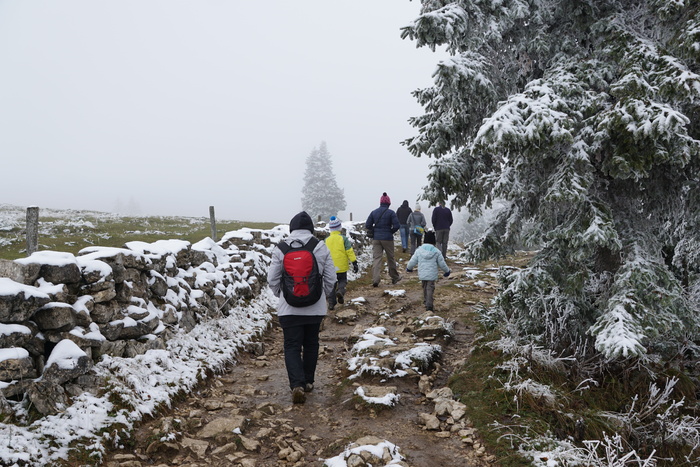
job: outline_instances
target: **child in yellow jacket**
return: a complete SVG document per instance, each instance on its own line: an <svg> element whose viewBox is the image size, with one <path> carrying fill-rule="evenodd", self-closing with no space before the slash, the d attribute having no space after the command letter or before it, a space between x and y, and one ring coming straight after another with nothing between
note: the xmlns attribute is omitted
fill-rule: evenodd
<svg viewBox="0 0 700 467"><path fill-rule="evenodd" d="M346 236L341 234L342 224L340 220L335 216L331 216L329 224L330 234L326 239L325 242L330 251L336 270L337 280L334 292L328 296L328 306L332 311L337 303L343 304L346 291L347 281L347 274L350 264L352 264L354 273L358 273L358 268L356 256L349 240Z"/></svg>

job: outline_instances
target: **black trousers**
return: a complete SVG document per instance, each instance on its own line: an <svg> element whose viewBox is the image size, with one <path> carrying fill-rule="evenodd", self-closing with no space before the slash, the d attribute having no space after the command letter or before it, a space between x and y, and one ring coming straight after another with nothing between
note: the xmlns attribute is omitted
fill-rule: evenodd
<svg viewBox="0 0 700 467"><path fill-rule="evenodd" d="M281 317L280 322L283 328L285 365L287 370L290 388L303 387L308 383L313 384L315 380L315 372L318 360L319 346L319 335L322 318L319 316L315 322L309 322L298 324L291 320L281 319L284 318L295 318L293 317Z"/></svg>

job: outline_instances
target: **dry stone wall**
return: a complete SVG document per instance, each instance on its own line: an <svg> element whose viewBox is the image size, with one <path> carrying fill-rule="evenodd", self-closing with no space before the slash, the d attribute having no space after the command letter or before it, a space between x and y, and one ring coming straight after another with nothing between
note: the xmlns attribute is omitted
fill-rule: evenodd
<svg viewBox="0 0 700 467"><path fill-rule="evenodd" d="M0 262L0 412L6 407L8 398L18 399L26 396L42 414L57 413L69 403L69 397L90 390L97 390L105 384L89 371L102 355L132 357L153 349L162 349L169 338L180 330L189 331L199 322L211 316L226 316L229 311L256 296L264 285L272 245L286 234L286 226L266 231L247 229L227 233L218 243L208 238L194 244L180 240L163 240L152 243L129 242L122 248L91 247L81 250L78 255L52 251L41 251L21 260Z"/></svg>
<svg viewBox="0 0 700 467"><path fill-rule="evenodd" d="M123 248L87 247L76 256L66 252L38 251L27 258L12 261L0 260L0 415L10 412L7 399L20 400L25 397L43 415L56 414L69 405L71 397L87 392L98 393L107 384L90 369L103 356L134 357L153 349L164 349L167 341L178 332L188 332L203 320L225 316L257 296L266 283L266 275L273 246L288 234L288 227L283 225L269 230L244 229L226 233L218 243L208 238L194 244L181 240L162 240L151 243L136 241L127 243ZM366 246L367 240L362 231L349 232L358 252ZM318 228L315 235L321 240L328 235L328 229Z"/></svg>

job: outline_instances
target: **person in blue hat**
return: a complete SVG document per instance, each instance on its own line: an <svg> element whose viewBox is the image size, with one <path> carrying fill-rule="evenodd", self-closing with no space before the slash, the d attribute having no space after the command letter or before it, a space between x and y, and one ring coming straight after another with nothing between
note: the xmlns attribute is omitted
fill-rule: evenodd
<svg viewBox="0 0 700 467"><path fill-rule="evenodd" d="M324 240L331 254L335 267L337 280L335 291L328 296L328 308L332 311L337 303L343 304L348 280L347 273L351 264L355 274L359 270L356 256L351 243L347 236L341 234L342 226L342 221L335 216L331 216L328 226L331 234Z"/></svg>

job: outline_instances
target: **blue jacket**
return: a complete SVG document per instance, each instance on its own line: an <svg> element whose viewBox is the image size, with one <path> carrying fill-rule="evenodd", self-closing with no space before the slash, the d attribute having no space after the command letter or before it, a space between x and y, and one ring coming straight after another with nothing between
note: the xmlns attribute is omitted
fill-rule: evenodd
<svg viewBox="0 0 700 467"><path fill-rule="evenodd" d="M367 229L374 227L374 240L393 240L393 234L398 230L400 226L397 215L393 210L389 209L389 204L381 204L380 207L371 212L367 219L365 226Z"/></svg>
<svg viewBox="0 0 700 467"><path fill-rule="evenodd" d="M453 218L451 210L446 207L438 206L433 209L431 220L434 230L446 230L450 228L453 222Z"/></svg>
<svg viewBox="0 0 700 467"><path fill-rule="evenodd" d="M439 268L445 273L450 271L440 251L433 244L424 244L417 249L407 264L407 270L411 270L418 265L418 274L419 280L438 280Z"/></svg>

